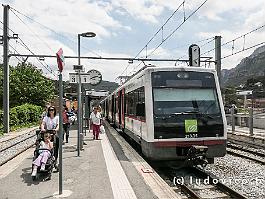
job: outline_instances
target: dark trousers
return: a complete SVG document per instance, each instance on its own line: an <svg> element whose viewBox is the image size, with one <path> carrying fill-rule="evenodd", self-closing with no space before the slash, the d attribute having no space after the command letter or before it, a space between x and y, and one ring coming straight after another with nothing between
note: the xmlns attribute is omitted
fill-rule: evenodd
<svg viewBox="0 0 265 199"><path fill-rule="evenodd" d="M55 139L54 153L55 161L57 162L58 157L59 143L59 138L60 137L56 136L55 137L56 141Z"/></svg>
<svg viewBox="0 0 265 199"><path fill-rule="evenodd" d="M63 131L64 129L63 139L64 141L64 134L66 134L66 142L68 142L69 135L70 123L65 123L67 124L63 124Z"/></svg>

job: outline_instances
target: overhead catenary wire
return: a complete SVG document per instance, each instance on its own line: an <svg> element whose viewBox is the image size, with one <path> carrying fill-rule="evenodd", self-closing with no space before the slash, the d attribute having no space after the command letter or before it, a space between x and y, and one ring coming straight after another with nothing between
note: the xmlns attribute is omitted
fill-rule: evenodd
<svg viewBox="0 0 265 199"><path fill-rule="evenodd" d="M53 53L53 51L52 49L47 42L43 40L40 36L33 31L32 28L31 28L16 14L11 8L11 12L25 25L33 34L33 35L43 42Z"/></svg>
<svg viewBox="0 0 265 199"><path fill-rule="evenodd" d="M168 22L175 14L181 7L184 1L183 1L171 15L165 22L157 31L148 41L144 46L136 55L134 58L137 58L144 49L146 49L147 52L147 46L158 34L162 29L162 32L164 27ZM131 64L128 64L123 71L120 76L122 76L125 72L127 73L127 70L130 65ZM163 37L162 35L162 39L163 41ZM147 58L147 53L146 56ZM127 76L127 74L125 75Z"/></svg>
<svg viewBox="0 0 265 199"><path fill-rule="evenodd" d="M242 52L243 52L245 48L245 44L246 36L259 30L265 27L265 23L264 25L258 27L248 32L243 34L228 41L222 44L221 47L222 47L229 44L230 43L235 43L235 41L242 38L244 39L243 44L243 49L239 51ZM203 55L211 52L215 50L215 48L213 48L207 51L202 53L201 55ZM233 52L232 54L239 54L234 52ZM230 56L226 56L226 57L230 57L231 55Z"/></svg>
<svg viewBox="0 0 265 199"><path fill-rule="evenodd" d="M246 51L250 49L254 48L261 45L265 44L265 40L264 42L259 43L251 46L243 49L239 51L235 52L232 54L222 57L221 59L224 59L235 55L244 51Z"/></svg>
<svg viewBox="0 0 265 199"><path fill-rule="evenodd" d="M160 31L163 31L164 26L168 23L168 22L175 14L181 7L183 7L184 13L184 19L182 23L175 29L174 29L165 39L163 34L162 41L148 56L146 53L146 58L156 51L159 47L175 33L184 23L200 9L208 0L206 0L195 10L187 17L186 16L184 4L185 4L185 0L184 0L172 14L166 21L158 30L154 35L144 46L137 54L135 57L136 58L145 48L147 51L147 47L150 42L155 38ZM123 75L126 70L127 70L130 65L131 64L128 64L121 74L121 76Z"/></svg>
<svg viewBox="0 0 265 199"><path fill-rule="evenodd" d="M44 28L63 38L75 44L77 44L77 41L70 39L62 34L59 33L47 26L42 24L39 22L30 17L25 14L24 14L16 9L12 7L10 7L10 9L18 13L28 19L38 24ZM102 56L97 53L83 46L80 47L84 49L85 49L99 57L100 57Z"/></svg>
<svg viewBox="0 0 265 199"><path fill-rule="evenodd" d="M54 72L51 67L46 64L47 63L43 64L38 58L36 58L39 63L45 68L46 68L46 70L50 72L52 75L56 77L56 73L55 75ZM24 48L25 48L33 55L35 55L35 53L25 44L23 40L19 37L18 39L21 41L17 43L21 44ZM21 42L23 43L20 43Z"/></svg>
<svg viewBox="0 0 265 199"><path fill-rule="evenodd" d="M36 58L39 63L48 71L55 77L57 77L56 74L55 75L51 67L46 64L47 63L43 64L38 58ZM21 41L19 42L18 40L17 44L18 43L28 50L32 55L35 55L35 53L33 53L33 52L25 43L20 37L17 38ZM14 35L15 33L11 28L8 28ZM22 62L25 60L21 61L20 58L19 60L17 56L15 56L18 61ZM11 47L12 48L16 51L14 52L17 52L17 54L21 54L19 53L9 44ZM3 24L3 23L1 20L0 22Z"/></svg>
<svg viewBox="0 0 265 199"><path fill-rule="evenodd" d="M156 36L160 31L163 31L164 27L169 21L176 13L182 6L184 4L185 0L178 6L178 7L171 15L164 23L151 38L151 39L148 40L148 41L140 51L136 54L135 59L148 45ZM164 40L163 38L162 40Z"/></svg>
<svg viewBox="0 0 265 199"><path fill-rule="evenodd" d="M152 55L159 47L173 35L184 23L198 11L208 0L206 0L196 9L187 17L186 18L181 24L168 35L151 53L150 52L148 56Z"/></svg>

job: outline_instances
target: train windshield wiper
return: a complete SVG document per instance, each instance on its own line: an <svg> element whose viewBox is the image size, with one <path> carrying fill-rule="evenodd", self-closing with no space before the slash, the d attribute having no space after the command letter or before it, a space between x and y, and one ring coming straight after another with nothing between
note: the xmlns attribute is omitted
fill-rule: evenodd
<svg viewBox="0 0 265 199"><path fill-rule="evenodd" d="M172 112L171 116L183 115L194 114L198 115L202 117L207 117L211 119L213 119L215 118L206 113L202 113L198 111L194 110L190 111L186 111L173 113Z"/></svg>

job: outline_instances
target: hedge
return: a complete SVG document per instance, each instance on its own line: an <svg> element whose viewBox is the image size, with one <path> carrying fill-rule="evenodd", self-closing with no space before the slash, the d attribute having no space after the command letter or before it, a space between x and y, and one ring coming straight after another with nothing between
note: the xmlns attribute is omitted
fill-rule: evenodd
<svg viewBox="0 0 265 199"><path fill-rule="evenodd" d="M37 122L38 122L43 110L41 106L38 106L30 104L22 104L24 105L17 106L10 109L10 121L9 123L11 130L18 129L16 128L28 126ZM3 112L4 111L0 110L0 133L4 132L3 131Z"/></svg>

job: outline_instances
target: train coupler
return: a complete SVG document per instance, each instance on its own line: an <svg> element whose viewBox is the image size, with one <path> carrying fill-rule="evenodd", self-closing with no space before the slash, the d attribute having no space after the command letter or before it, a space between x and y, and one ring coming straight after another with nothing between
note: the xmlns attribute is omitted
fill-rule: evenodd
<svg viewBox="0 0 265 199"><path fill-rule="evenodd" d="M205 167L208 163L206 156L206 151L207 153L208 148L207 146L193 145L192 145L190 149L188 151L187 158L186 160L188 164L193 166L200 165L203 167Z"/></svg>

